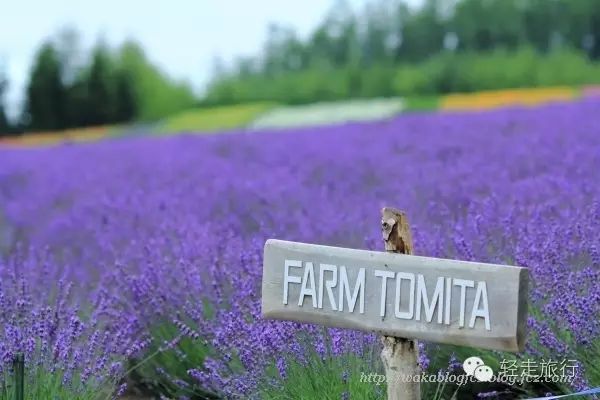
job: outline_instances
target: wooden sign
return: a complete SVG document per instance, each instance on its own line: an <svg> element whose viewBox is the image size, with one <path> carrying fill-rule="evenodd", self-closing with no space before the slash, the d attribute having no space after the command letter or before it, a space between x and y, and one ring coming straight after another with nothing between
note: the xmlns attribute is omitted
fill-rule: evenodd
<svg viewBox="0 0 600 400"><path fill-rule="evenodd" d="M265 318L287 320L374 332L387 336L421 339L426 341L517 352L523 350L526 332L528 272L526 268L353 249L292 242L271 239L266 242L264 250L262 293L262 313Z"/></svg>

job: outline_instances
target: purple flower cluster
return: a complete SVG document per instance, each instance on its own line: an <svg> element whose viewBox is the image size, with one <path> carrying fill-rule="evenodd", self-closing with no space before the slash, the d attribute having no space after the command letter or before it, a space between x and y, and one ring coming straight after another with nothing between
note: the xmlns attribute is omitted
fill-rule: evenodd
<svg viewBox="0 0 600 400"><path fill-rule="evenodd" d="M106 315L108 301L100 290L86 298L79 294L81 282L69 281L64 274L69 267L60 263L46 251L37 252L16 249L0 261L0 373L12 374L11 364L19 354L23 354L28 378L35 381L40 373L55 374L60 377L63 386L72 387L75 392L87 388L99 388L109 390L123 380L124 366L130 356L136 353L137 339L132 333L139 329L132 321L120 315L116 318Z"/></svg>
<svg viewBox="0 0 600 400"><path fill-rule="evenodd" d="M139 341L155 320L171 320L185 337L209 342L217 355L188 372L188 377L219 393L248 393L256 389L264 367L273 366L284 376L288 359L306 363L307 347L324 357L349 352L364 354L377 342L375 335L288 322L264 321L260 316L260 289L263 242L269 237L358 248L383 249L378 229L381 206L395 206L408 212L417 254L525 266L532 271L531 299L542 315L530 318L531 336L552 353L567 353L572 346L585 346L600 337L600 131L599 100L589 99L575 103L550 105L534 109L508 109L479 113L413 114L388 121L282 131L234 132L219 135L117 140L92 144L29 150L0 150L0 252L15 260L19 245L30 248L33 259L1 264L0 273L12 283L0 293L4 334L0 339L3 361L21 346L55 346L57 357L75 359L93 375L109 354L129 354L145 344ZM75 350L84 337L98 349L78 354ZM554 326L570 332L570 341L555 335ZM67 306L55 303L68 297L77 300ZM27 286L29 295L20 291L21 281Z"/></svg>

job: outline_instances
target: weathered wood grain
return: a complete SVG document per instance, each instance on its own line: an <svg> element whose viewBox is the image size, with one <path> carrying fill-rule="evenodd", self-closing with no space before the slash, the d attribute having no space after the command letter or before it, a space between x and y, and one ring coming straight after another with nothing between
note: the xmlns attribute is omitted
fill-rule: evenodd
<svg viewBox="0 0 600 400"><path fill-rule="evenodd" d="M262 289L262 313L265 318L287 320L375 332L383 335L499 350L520 351L524 348L527 306L528 272L525 268L333 247L269 239L265 244ZM399 308L395 308L397 280L400 272ZM483 300L486 296L489 318L482 318ZM386 294L382 301L383 279L387 279ZM442 290L442 297L434 296L437 288ZM427 305L422 299L427 299L436 306ZM288 280L284 279L287 259ZM415 293L411 308L410 293ZM314 273L310 274L310 262ZM352 301L357 287L356 298ZM414 292L410 290L414 283ZM300 294L304 288L302 300Z"/></svg>
<svg viewBox="0 0 600 400"><path fill-rule="evenodd" d="M402 400L406 399L421 400L421 393L420 382L415 379L405 379L409 377L414 377L420 375L420 367L418 362L419 349L417 339L389 336L381 336L383 348L381 356L386 376L388 400ZM381 210L382 217L381 222L382 237L387 252L411 255L414 247L409 222L405 213L394 208L386 207Z"/></svg>

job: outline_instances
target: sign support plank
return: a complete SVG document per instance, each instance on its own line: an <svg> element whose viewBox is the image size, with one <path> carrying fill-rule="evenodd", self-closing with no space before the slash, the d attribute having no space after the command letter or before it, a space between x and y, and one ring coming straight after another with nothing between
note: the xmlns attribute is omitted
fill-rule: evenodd
<svg viewBox="0 0 600 400"><path fill-rule="evenodd" d="M412 339L390 336L381 336L383 346L381 357L385 370L387 386L387 399L392 400L401 400L406 399L421 400L420 382L415 379L401 379L404 377L420 375L420 368L418 364L418 342ZM413 242L409 224L406 215L401 211L391 208L383 208L381 224L383 238L387 252L411 255L413 251Z"/></svg>

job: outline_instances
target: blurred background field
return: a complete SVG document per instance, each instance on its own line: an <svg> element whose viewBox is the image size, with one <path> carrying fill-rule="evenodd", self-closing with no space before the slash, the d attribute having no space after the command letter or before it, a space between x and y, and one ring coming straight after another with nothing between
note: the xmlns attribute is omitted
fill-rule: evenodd
<svg viewBox="0 0 600 400"><path fill-rule="evenodd" d="M275 104L263 102L250 103L226 106L218 106L192 109L177 113L161 122L160 126L157 133L169 133L190 132L194 131L201 132L207 132L237 128L246 126L254 121L257 117L273 108Z"/></svg>
<svg viewBox="0 0 600 400"><path fill-rule="evenodd" d="M181 111L156 122L87 127L45 132L28 132L22 135L8 135L0 138L0 146L25 147L75 142L85 142L113 138L146 135L168 135L182 133L214 133L242 128L252 130L317 126L362 121L369 121L389 119L404 113L420 112L473 111L505 107L530 107L549 103L570 101L585 97L600 97L600 89L594 85L584 87L558 87L496 90L435 96L417 96L405 98L358 99L327 102L320 102L304 105L282 105L271 102L259 102L230 105L197 107Z"/></svg>
<svg viewBox="0 0 600 400"><path fill-rule="evenodd" d="M107 40L102 33L91 46L84 47L78 25L66 25L42 38L26 73L19 104L9 104L7 94L11 88L11 53L6 54L0 65L0 127L1 145L29 145L147 134L169 134L187 131L210 132L239 128L288 127L387 118L402 112L445 110L476 110L507 106L527 106L597 94L600 81L600 3L593 0L412 0L407 2L391 0L337 0L324 10L320 20L300 34L293 23L274 21L264 29L265 35L261 49L227 59L220 58L218 47L214 52L212 65L203 65L211 73L200 88L189 81L189 76L175 77L163 70L170 60L157 61L144 47L144 38L131 37L120 42ZM243 37L242 30L231 35Z"/></svg>
<svg viewBox="0 0 600 400"><path fill-rule="evenodd" d="M259 116L252 122L251 127L259 129L264 128L279 128L303 126L315 126L355 121L365 121L389 118L400 113L403 108L403 104L402 99L389 98L387 99L352 100L345 101L333 102L323 102L307 105L297 106L277 107Z"/></svg>

